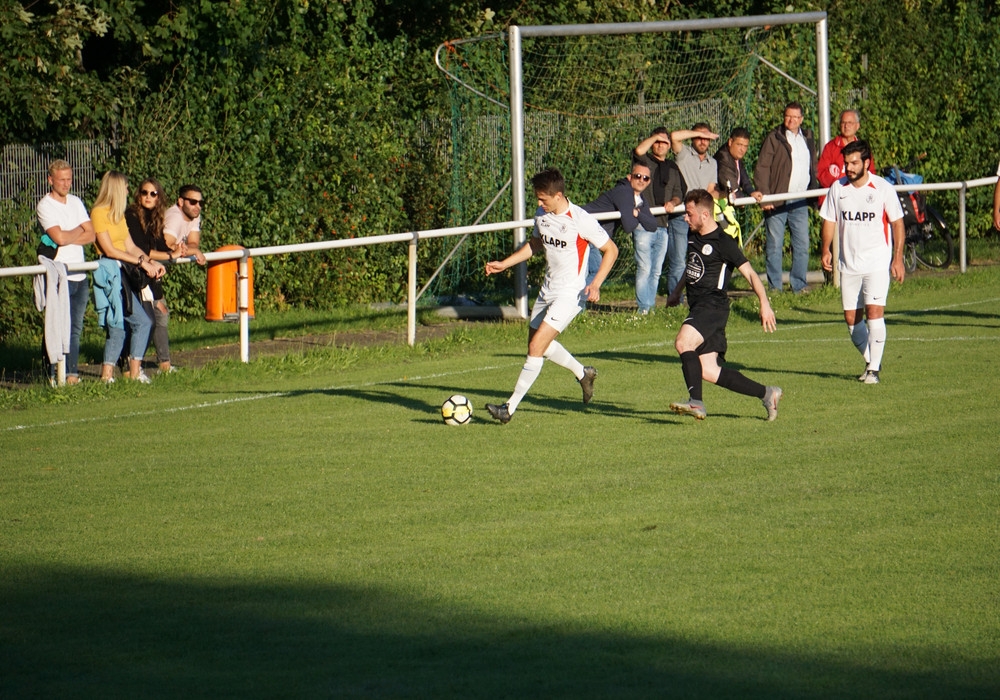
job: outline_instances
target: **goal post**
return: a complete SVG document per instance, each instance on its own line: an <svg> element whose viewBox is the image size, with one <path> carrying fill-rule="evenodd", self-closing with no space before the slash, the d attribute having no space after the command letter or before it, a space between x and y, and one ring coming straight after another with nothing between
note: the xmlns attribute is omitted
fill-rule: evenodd
<svg viewBox="0 0 1000 700"><path fill-rule="evenodd" d="M816 24L817 61L816 65L820 143L826 143L830 136L829 103L829 77L826 22L827 12L810 12L742 17L631 23L525 26L511 25L508 31L510 91L511 155L512 203L515 220L526 219L524 109L522 58L522 39L530 37L560 37L598 35L627 35L657 33L677 33L729 28L767 27L792 24ZM522 317L528 318L527 267L523 264L517 267L515 282L515 306ZM514 247L522 246L526 239L526 229L520 228L514 232Z"/></svg>
<svg viewBox="0 0 1000 700"><path fill-rule="evenodd" d="M672 130L703 121L724 138L737 126L757 132L770 128L784 103L798 99L812 115L818 139L829 140L830 102L826 44L826 12L635 23L506 27L504 31L445 42L436 51L435 64L448 77L452 111L451 138L442 154L448 160L452 186L448 204L450 217L456 226L487 218L493 221L529 221L535 209L528 177L544 167L558 167L567 178L567 196L578 205L593 200L627 174L629 154L653 129L662 126ZM528 279L542 270L537 260L515 268L513 276L481 278L483 261L508 254L525 243L527 227L512 235L472 237L448 252L435 275L435 288L442 292L513 296L518 314L527 317ZM612 281L627 280L634 271L631 236L617 238L621 252ZM747 209L740 217L759 224L760 211Z"/></svg>

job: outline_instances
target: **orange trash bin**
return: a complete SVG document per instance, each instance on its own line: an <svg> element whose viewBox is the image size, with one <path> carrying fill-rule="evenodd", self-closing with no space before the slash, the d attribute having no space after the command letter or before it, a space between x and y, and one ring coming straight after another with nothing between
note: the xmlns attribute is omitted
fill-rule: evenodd
<svg viewBox="0 0 1000 700"><path fill-rule="evenodd" d="M209 262L207 266L207 291L205 319L211 321L235 321L239 319L238 297L239 289L239 259ZM248 285L248 316L254 318L253 269L253 259L248 257L247 263ZM218 248L216 252L244 250L242 246L231 245Z"/></svg>

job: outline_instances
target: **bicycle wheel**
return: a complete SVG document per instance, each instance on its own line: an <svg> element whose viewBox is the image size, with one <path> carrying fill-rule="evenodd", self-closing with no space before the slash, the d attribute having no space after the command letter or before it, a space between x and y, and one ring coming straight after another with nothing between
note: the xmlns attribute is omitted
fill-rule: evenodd
<svg viewBox="0 0 1000 700"><path fill-rule="evenodd" d="M917 266L916 245L908 234L906 242L904 245L903 260L905 268L908 273L913 273Z"/></svg>
<svg viewBox="0 0 1000 700"><path fill-rule="evenodd" d="M937 211L928 206L926 211L927 215L926 221L921 225L922 231L921 237L915 242L914 251L917 262L927 267L934 268L944 268L951 264L954 253L954 248L952 238L947 226Z"/></svg>

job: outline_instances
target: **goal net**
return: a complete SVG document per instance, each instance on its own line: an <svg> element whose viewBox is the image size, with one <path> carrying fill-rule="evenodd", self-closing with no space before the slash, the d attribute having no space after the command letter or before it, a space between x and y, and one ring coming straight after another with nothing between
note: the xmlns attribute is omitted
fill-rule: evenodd
<svg viewBox="0 0 1000 700"><path fill-rule="evenodd" d="M784 100L815 101L796 86L759 67L773 44L802 46L804 67L815 77L815 43L810 25L782 25L769 27L736 27L651 33L524 36L520 44L525 182L516 185L525 188L532 173L547 167L558 167L567 179L567 195L576 205L590 202L629 172L631 152L658 125L674 131L705 121L720 137L710 152L722 146L734 127L776 123ZM500 33L445 43L438 51L438 64L449 78L452 118L450 225L508 221L516 218L511 196L495 197L512 178L510 37ZM510 281L501 290L488 286L497 282L479 275L485 261L510 254L515 242L510 232L467 237L451 255L430 289L439 296L470 291L488 296L510 295ZM634 274L631 236L615 235L621 252L612 280L624 281ZM533 193L525 191L526 215L534 213ZM750 155L755 156L764 133L755 133ZM528 271L530 277L542 265L540 260Z"/></svg>

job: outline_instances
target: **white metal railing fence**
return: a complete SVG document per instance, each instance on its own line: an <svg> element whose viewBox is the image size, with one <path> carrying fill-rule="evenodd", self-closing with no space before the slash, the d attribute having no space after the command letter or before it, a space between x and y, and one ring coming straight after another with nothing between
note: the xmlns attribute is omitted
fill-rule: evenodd
<svg viewBox="0 0 1000 700"><path fill-rule="evenodd" d="M533 218L515 221L389 234L358 238L205 253L205 259L210 262L238 260L239 287L238 292L241 356L243 362L249 362L249 302L248 259L258 257L391 243L406 242L409 246L407 297L407 341L410 346L415 345L416 331L417 276L417 245L420 240L470 234L513 230L533 226ZM957 190L959 194L959 266L962 273L967 271L966 222L966 193L970 188L994 185L998 180L997 175L969 181L892 186L897 191L934 191ZM817 197L825 194L828 189L817 189L799 193L764 196L762 203ZM41 265L0 268L0 277L6 277L45 274L45 268ZM68 264L69 271L91 271L97 269L97 262ZM734 204L740 206L757 204L753 197L735 199ZM601 221L621 218L617 212L595 215ZM194 257L178 259L178 263L193 263ZM654 214L664 214L662 206L651 209Z"/></svg>

